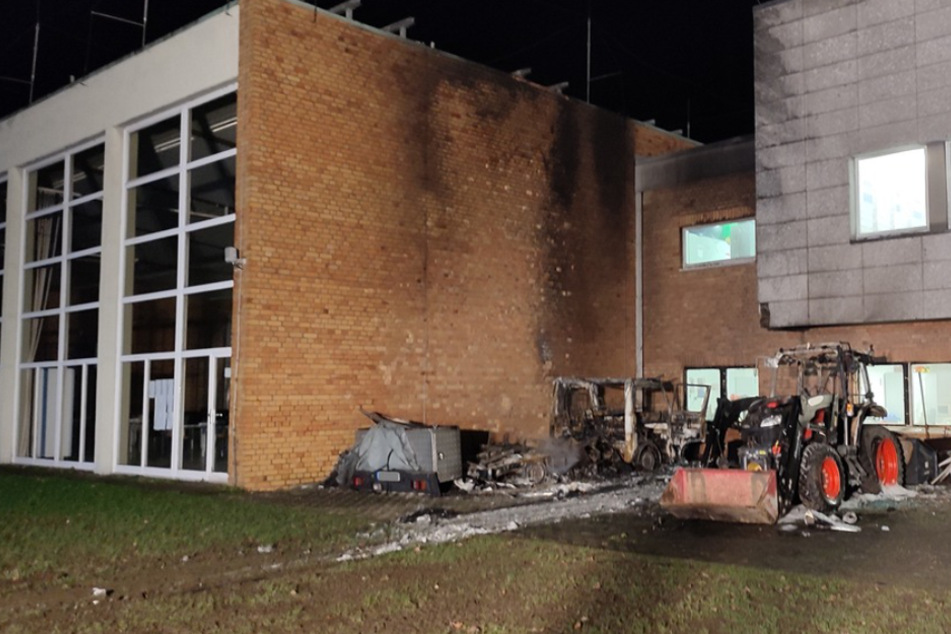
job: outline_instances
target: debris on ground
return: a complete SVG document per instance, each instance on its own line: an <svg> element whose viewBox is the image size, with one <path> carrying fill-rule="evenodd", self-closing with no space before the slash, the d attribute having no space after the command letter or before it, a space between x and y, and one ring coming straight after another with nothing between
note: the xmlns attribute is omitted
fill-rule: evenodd
<svg viewBox="0 0 951 634"><path fill-rule="evenodd" d="M512 443L505 440L501 443L484 445L474 461L469 463L467 473L469 479L460 488L469 492L478 485L484 488L494 485L510 485L514 487L526 487L535 486L547 481L556 480L566 477L576 478L582 475L576 468L589 464L584 447L579 443L570 439L547 438L536 442Z"/></svg>
<svg viewBox="0 0 951 634"><path fill-rule="evenodd" d="M851 522L846 520L844 516L840 517L834 513L827 514L807 508L802 505L798 505L790 510L787 514L778 520L779 529L785 532L795 531L800 524L809 528L833 530L843 532L861 532L861 527L857 525L857 517L854 513L850 513Z"/></svg>
<svg viewBox="0 0 951 634"><path fill-rule="evenodd" d="M808 509L802 504L793 507L777 521L779 529L784 532L791 532L803 528L824 529L845 532L857 532L861 531L858 512L880 513L884 511L894 510L900 506L916 500L922 496L932 497L945 494L943 490L931 485L919 485L913 488L892 485L883 488L881 493L873 494L865 493L853 495L840 506L837 513L822 513ZM888 526L881 526L882 531L889 531ZM803 536L808 536L804 529Z"/></svg>
<svg viewBox="0 0 951 634"><path fill-rule="evenodd" d="M514 531L525 527L567 520L634 510L643 513L656 513L655 503L665 485L665 476L633 476L617 481L608 481L577 486L573 483L557 483L542 491L552 491L535 502L459 515L429 509L410 514L391 524L380 526L370 532L357 536L365 545L345 552L337 561L360 559L428 544L453 542L475 536ZM536 496L540 491L532 491ZM577 495L567 495L573 491Z"/></svg>

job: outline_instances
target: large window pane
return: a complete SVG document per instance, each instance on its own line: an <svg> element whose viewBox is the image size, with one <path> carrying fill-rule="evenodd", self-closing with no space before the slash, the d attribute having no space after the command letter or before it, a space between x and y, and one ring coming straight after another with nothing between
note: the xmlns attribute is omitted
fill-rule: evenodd
<svg viewBox="0 0 951 634"><path fill-rule="evenodd" d="M707 420L712 420L716 410L718 400L721 396L720 370L716 368L703 368L701 369L687 369L685 377L687 385L687 409L691 411L698 411L702 405L705 390L693 389L688 385L710 385L710 390L706 416Z"/></svg>
<svg viewBox="0 0 951 634"><path fill-rule="evenodd" d="M131 333L124 350L126 354L131 353L135 354L144 353L173 351L175 347L175 312L176 302L175 298L167 298L157 300L134 303L126 307L126 324L131 323Z"/></svg>
<svg viewBox="0 0 951 634"><path fill-rule="evenodd" d="M23 334L24 338L22 354L22 362L37 362L54 361L58 359L59 316L54 316L26 319L23 324L24 330Z"/></svg>
<svg viewBox="0 0 951 634"><path fill-rule="evenodd" d="M85 390L85 430L81 458L84 462L93 462L95 458L96 401L97 371L97 365L88 365L87 370L86 384L82 386L81 375L77 377L77 394L75 408L77 418L82 406L80 399L81 390Z"/></svg>
<svg viewBox="0 0 951 634"><path fill-rule="evenodd" d="M152 361L149 380L147 388L149 423L147 433L147 466L169 468L171 464L173 430L177 423L175 415L174 364L172 360Z"/></svg>
<svg viewBox="0 0 951 634"><path fill-rule="evenodd" d="M214 433L210 435L214 440L214 463L213 470L217 472L227 472L229 428L230 420L229 412L230 402L231 359L225 358L217 359L216 388L216 412Z"/></svg>
<svg viewBox="0 0 951 634"><path fill-rule="evenodd" d="M93 358L97 357L98 329L98 309L67 313L67 359L76 359Z"/></svg>
<svg viewBox="0 0 951 634"><path fill-rule="evenodd" d="M24 312L36 312L55 309L60 307L60 286L61 264L44 266L26 269L24 273Z"/></svg>
<svg viewBox="0 0 951 634"><path fill-rule="evenodd" d="M193 294L185 296L187 319L186 347L190 350L217 347L229 347L231 342L232 288L206 293Z"/></svg>
<svg viewBox="0 0 951 634"><path fill-rule="evenodd" d="M235 156L227 158L189 171L190 190L188 222L197 222L226 215L233 214L235 209Z"/></svg>
<svg viewBox="0 0 951 634"><path fill-rule="evenodd" d="M873 394L874 401L887 409L887 416L881 419L872 419L868 422L881 422L891 424L906 424L905 413L906 409L905 394L905 378L904 367L899 364L867 365L869 384L868 388Z"/></svg>
<svg viewBox="0 0 951 634"><path fill-rule="evenodd" d="M23 457L55 459L58 452L61 457L68 458L72 452L73 437L70 423L70 408L66 406L57 407L61 387L60 382L64 375L68 378L62 388L65 402L71 402L74 385L69 381L75 376L74 369L51 367L28 368L21 373L21 392L19 437L17 455Z"/></svg>
<svg viewBox="0 0 951 634"><path fill-rule="evenodd" d="M128 206L128 237L135 237L178 227L179 193L179 176L175 176L160 179L140 186L129 191Z"/></svg>
<svg viewBox="0 0 951 634"><path fill-rule="evenodd" d="M61 255L62 235L62 212L56 212L26 221L26 239L25 262L41 261Z"/></svg>
<svg viewBox="0 0 951 634"><path fill-rule="evenodd" d="M143 392L145 368L145 362L128 362L123 364L122 369L123 401L120 425L120 435L118 464L140 466L142 462L141 452L143 440Z"/></svg>
<svg viewBox="0 0 951 634"><path fill-rule="evenodd" d="M740 221L687 227L683 228L683 265L687 267L738 260L748 260L754 258L756 253L755 242L755 221L750 219Z"/></svg>
<svg viewBox="0 0 951 634"><path fill-rule="evenodd" d="M727 395L729 399L734 400L751 397L758 396L760 392L759 385L758 370L755 368L726 368L726 381Z"/></svg>
<svg viewBox="0 0 951 634"><path fill-rule="evenodd" d="M177 259L178 237L172 237L140 243L126 248L127 262L132 263L133 271L133 282L132 295L136 295L172 289L176 287L177 281Z"/></svg>
<svg viewBox="0 0 951 634"><path fill-rule="evenodd" d="M99 298L100 265L101 261L99 254L95 254L66 261L69 268L69 291L67 300L70 305L75 305L98 302Z"/></svg>
<svg viewBox="0 0 951 634"><path fill-rule="evenodd" d="M60 161L51 165L32 172L29 177L29 197L27 211L29 212L47 208L54 205L61 204L64 200L64 163Z"/></svg>
<svg viewBox="0 0 951 634"><path fill-rule="evenodd" d="M94 200L70 208L71 218L71 225L69 247L69 252L76 252L101 246L102 220L102 200Z"/></svg>
<svg viewBox="0 0 951 634"><path fill-rule="evenodd" d="M180 163L180 138L181 134L180 117L176 115L131 134L131 143L133 151L131 153L130 178L136 178L174 166Z"/></svg>
<svg viewBox="0 0 951 634"><path fill-rule="evenodd" d="M72 190L72 199L78 198L102 191L103 187L104 145L100 144L73 155Z"/></svg>
<svg viewBox="0 0 951 634"><path fill-rule="evenodd" d="M199 106L193 109L191 115L191 135L192 139L191 160L195 160L224 151L236 148L236 93L231 93L208 103Z"/></svg>
<svg viewBox="0 0 951 634"><path fill-rule="evenodd" d="M224 249L233 244L234 223L227 223L188 233L188 273L187 286L194 286L232 280L234 275L233 266L224 260Z"/></svg>
<svg viewBox="0 0 951 634"><path fill-rule="evenodd" d="M213 421L209 424L208 390L209 376L209 359L205 357L185 359L184 386L184 421L182 439L182 468L190 470L205 470L208 445L209 431L213 431Z"/></svg>
<svg viewBox="0 0 951 634"><path fill-rule="evenodd" d="M82 382L82 367L65 367L57 370L63 381L62 398L61 443L61 459L70 462L76 462L80 460L80 448L82 433L82 411L81 404L83 387Z"/></svg>
<svg viewBox="0 0 951 634"><path fill-rule="evenodd" d="M951 425L951 364L914 364L912 368L910 391L912 395L912 419L914 425Z"/></svg>
<svg viewBox="0 0 951 634"><path fill-rule="evenodd" d="M856 159L858 230L859 235L866 235L915 229L927 227L926 184L926 153L924 147L879 156Z"/></svg>

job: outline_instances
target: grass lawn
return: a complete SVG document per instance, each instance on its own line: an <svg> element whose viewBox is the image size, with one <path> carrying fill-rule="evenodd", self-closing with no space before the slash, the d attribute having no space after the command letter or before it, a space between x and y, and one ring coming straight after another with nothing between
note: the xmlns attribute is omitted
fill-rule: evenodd
<svg viewBox="0 0 951 634"><path fill-rule="evenodd" d="M0 632L465 632L469 633L576 632L951 632L951 594L944 586L916 579L914 571L870 578L842 573L812 574L787 569L766 559L752 567L637 552L641 531L613 530L631 520L620 515L593 541L570 539L569 531L586 529L583 520L564 528L481 537L458 543L411 549L367 560L338 563L330 555L353 543L353 536L367 524L363 518L259 501L257 497L228 489L70 476L47 472L3 469L0 480ZM812 538L776 541L793 558L799 550L829 548L829 558L858 543ZM908 542L883 540L870 557L899 558ZM929 511L921 535L943 535L946 518ZM930 538L915 546L944 551L944 540ZM98 599L91 596L92 585L106 585L113 594ZM258 555L257 545L278 543L275 553ZM695 539L682 533L672 539Z"/></svg>
<svg viewBox="0 0 951 634"><path fill-rule="evenodd" d="M231 552L277 544L283 549L324 551L344 545L357 528L366 524L361 518L314 512L301 508L257 501L249 494L224 486L192 485L118 478L101 478L42 470L6 468L0 470L0 579L11 581L53 574L60 578L87 577L94 573L149 564L161 559L177 559L207 552Z"/></svg>

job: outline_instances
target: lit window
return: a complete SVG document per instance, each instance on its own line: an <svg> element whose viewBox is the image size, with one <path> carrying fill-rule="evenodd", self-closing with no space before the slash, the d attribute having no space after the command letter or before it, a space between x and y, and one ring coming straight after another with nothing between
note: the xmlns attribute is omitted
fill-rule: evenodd
<svg viewBox="0 0 951 634"><path fill-rule="evenodd" d="M710 385L710 394L707 406L706 420L713 420L719 400L724 394L725 386L725 396L731 400L756 396L759 394L758 368L736 367L726 367L724 368L688 368L685 372L685 381L687 385L687 410L696 411L700 408L705 391L692 386Z"/></svg>
<svg viewBox="0 0 951 634"><path fill-rule="evenodd" d="M757 368L726 368L726 375L727 397L732 400L751 397L760 395L759 381Z"/></svg>
<svg viewBox="0 0 951 634"><path fill-rule="evenodd" d="M855 194L857 215L856 224L857 235L861 237L925 229L928 225L926 183L926 150L922 147L881 155L855 159L855 165L857 190Z"/></svg>
<svg viewBox="0 0 951 634"><path fill-rule="evenodd" d="M692 226L683 228L683 264L685 268L711 264L734 263L738 261L751 261L755 256L756 251L755 238L755 220L749 219L733 222Z"/></svg>
<svg viewBox="0 0 951 634"><path fill-rule="evenodd" d="M868 422L904 425L906 405L905 392L905 379L904 366L900 364L867 365L869 385L868 389L872 392L874 401L886 409L887 415L883 418L877 418L869 419Z"/></svg>
<svg viewBox="0 0 951 634"><path fill-rule="evenodd" d="M912 396L912 419L914 425L951 425L951 364L913 364L909 390Z"/></svg>

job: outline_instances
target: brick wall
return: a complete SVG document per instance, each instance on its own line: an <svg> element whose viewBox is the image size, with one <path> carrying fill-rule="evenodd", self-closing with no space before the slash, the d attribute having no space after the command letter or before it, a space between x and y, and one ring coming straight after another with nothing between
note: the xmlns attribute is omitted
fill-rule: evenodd
<svg viewBox="0 0 951 634"><path fill-rule="evenodd" d="M633 165L636 142L654 153L689 146L683 140L574 102L503 74L279 0L242 1L239 87L238 245L248 262L236 280L233 482L252 489L278 488L325 477L364 420L358 406L408 418L528 437L547 432L549 378L559 374L633 374L634 359Z"/></svg>
<svg viewBox="0 0 951 634"><path fill-rule="evenodd" d="M771 330L761 327L757 294L757 265L753 263L681 271L681 227L754 216L756 200L754 173L741 173L696 181L688 185L644 192L644 292L645 374L681 379L685 367L753 365L758 357L771 354L781 347L808 342L847 341L860 350L874 344L876 352L895 362L951 362L951 321L924 321L909 323L865 324L801 329Z"/></svg>

